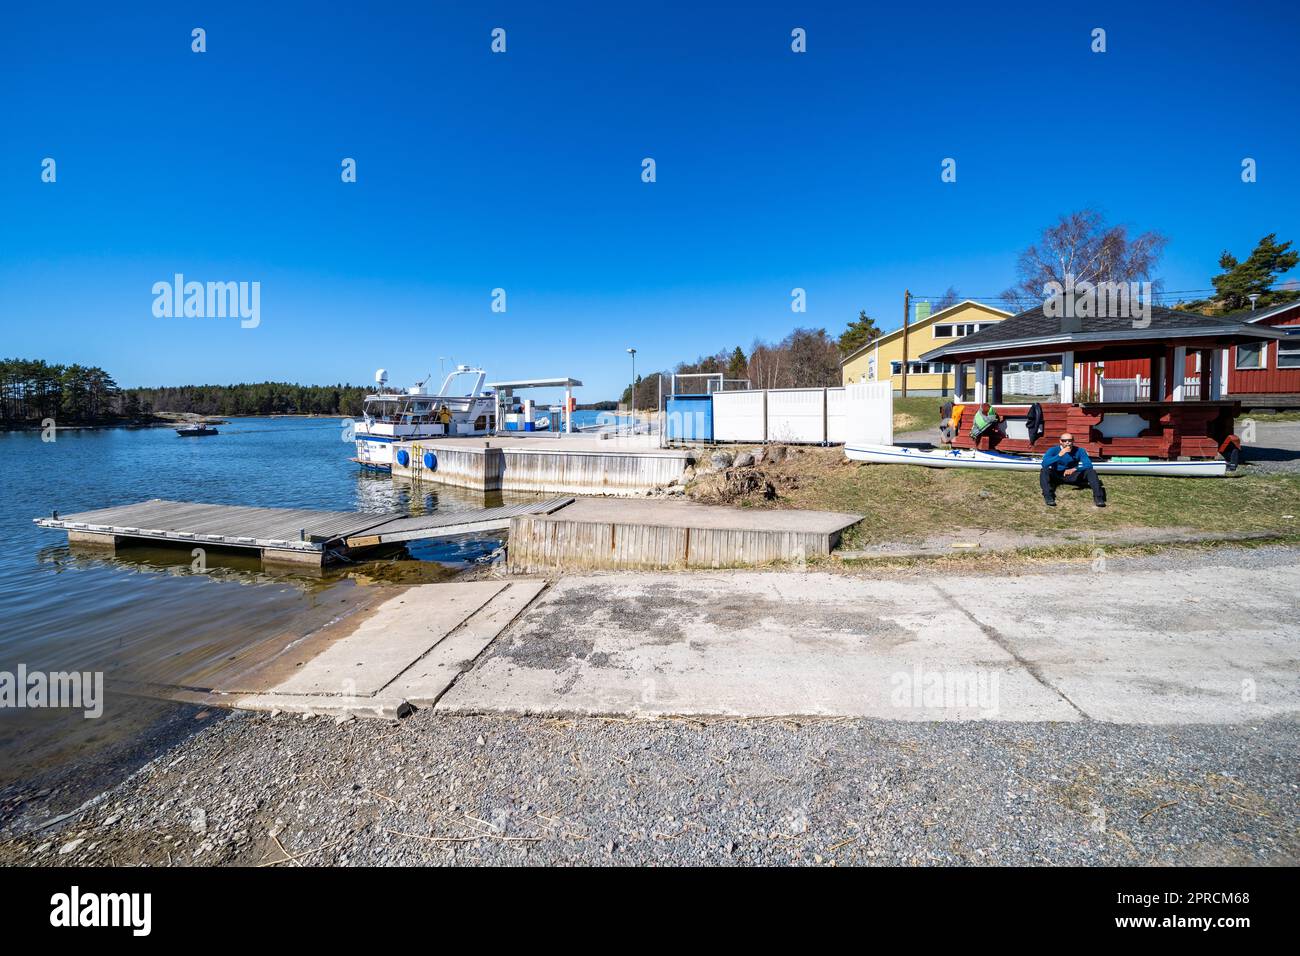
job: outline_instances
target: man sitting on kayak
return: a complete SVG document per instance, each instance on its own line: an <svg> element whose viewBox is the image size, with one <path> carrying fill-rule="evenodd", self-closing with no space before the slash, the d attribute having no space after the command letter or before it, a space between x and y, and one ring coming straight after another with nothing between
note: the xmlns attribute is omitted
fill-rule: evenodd
<svg viewBox="0 0 1300 956"><path fill-rule="evenodd" d="M1066 433L1060 436L1060 444L1049 449L1044 456L1040 473L1040 486L1046 506L1056 507L1055 487L1061 483L1081 487L1086 483L1091 488L1095 507L1106 507L1105 491L1086 450L1076 447L1072 434Z"/></svg>

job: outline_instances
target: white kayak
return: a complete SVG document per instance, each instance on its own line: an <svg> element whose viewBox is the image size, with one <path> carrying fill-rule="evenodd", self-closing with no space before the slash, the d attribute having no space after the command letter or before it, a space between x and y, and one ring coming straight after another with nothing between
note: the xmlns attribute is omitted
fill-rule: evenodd
<svg viewBox="0 0 1300 956"><path fill-rule="evenodd" d="M1003 470L1038 471L1042 465L1042 457L1021 456L995 452L961 449L918 448L890 445L846 444L845 453L850 460L890 464L911 464L932 467L952 467ZM1226 473L1226 460L1185 461L1153 460L1149 461L1094 461L1093 465L1099 474L1121 474L1190 477L1219 477Z"/></svg>

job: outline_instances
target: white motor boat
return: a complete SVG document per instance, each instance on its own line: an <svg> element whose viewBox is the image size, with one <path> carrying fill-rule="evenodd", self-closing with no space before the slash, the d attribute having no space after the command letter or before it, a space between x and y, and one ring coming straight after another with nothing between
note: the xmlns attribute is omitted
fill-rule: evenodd
<svg viewBox="0 0 1300 956"><path fill-rule="evenodd" d="M965 449L921 448L891 445L846 444L845 453L850 460L887 464L909 464L940 468L968 468L1002 470L1037 471L1042 468L1042 457L1012 455L1003 453ZM1093 465L1099 474L1117 474L1192 477L1218 477L1226 474L1227 462L1221 459L1190 461L1155 460L1137 461L1093 461Z"/></svg>
<svg viewBox="0 0 1300 956"><path fill-rule="evenodd" d="M385 470L392 469L394 443L446 437L471 437L491 434L495 426L495 395L490 391L484 391L485 370L461 364L447 376L436 394L427 393L424 381L404 390L388 389L386 369L376 371L377 392L364 397L364 419L355 426L356 461L363 466ZM472 379L467 387L457 381Z"/></svg>

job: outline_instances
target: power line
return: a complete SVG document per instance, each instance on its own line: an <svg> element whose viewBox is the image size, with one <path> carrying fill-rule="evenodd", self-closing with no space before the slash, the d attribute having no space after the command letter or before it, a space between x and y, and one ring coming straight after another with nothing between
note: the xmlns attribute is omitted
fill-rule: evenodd
<svg viewBox="0 0 1300 956"><path fill-rule="evenodd" d="M1011 290L1004 290L993 295L960 293L959 301L968 299L975 300L995 300L1021 302L1041 302L1044 297L1018 292L1007 297L1006 293ZM1200 289L1164 290L1153 290L1152 295L1156 297L1165 297L1185 295L1206 295L1217 294L1219 290L1212 288ZM920 294L912 294L913 303L919 299L930 300L942 299L946 294L934 295ZM1268 292L1284 292L1293 290L1277 286L1264 290Z"/></svg>

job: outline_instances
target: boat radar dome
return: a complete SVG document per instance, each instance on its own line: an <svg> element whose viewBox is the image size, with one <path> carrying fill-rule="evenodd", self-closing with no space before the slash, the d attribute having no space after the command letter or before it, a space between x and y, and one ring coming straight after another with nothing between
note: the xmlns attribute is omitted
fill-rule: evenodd
<svg viewBox="0 0 1300 956"><path fill-rule="evenodd" d="M387 383L388 375L386 369L381 369L376 370L375 377L375 382L382 387Z"/></svg>

